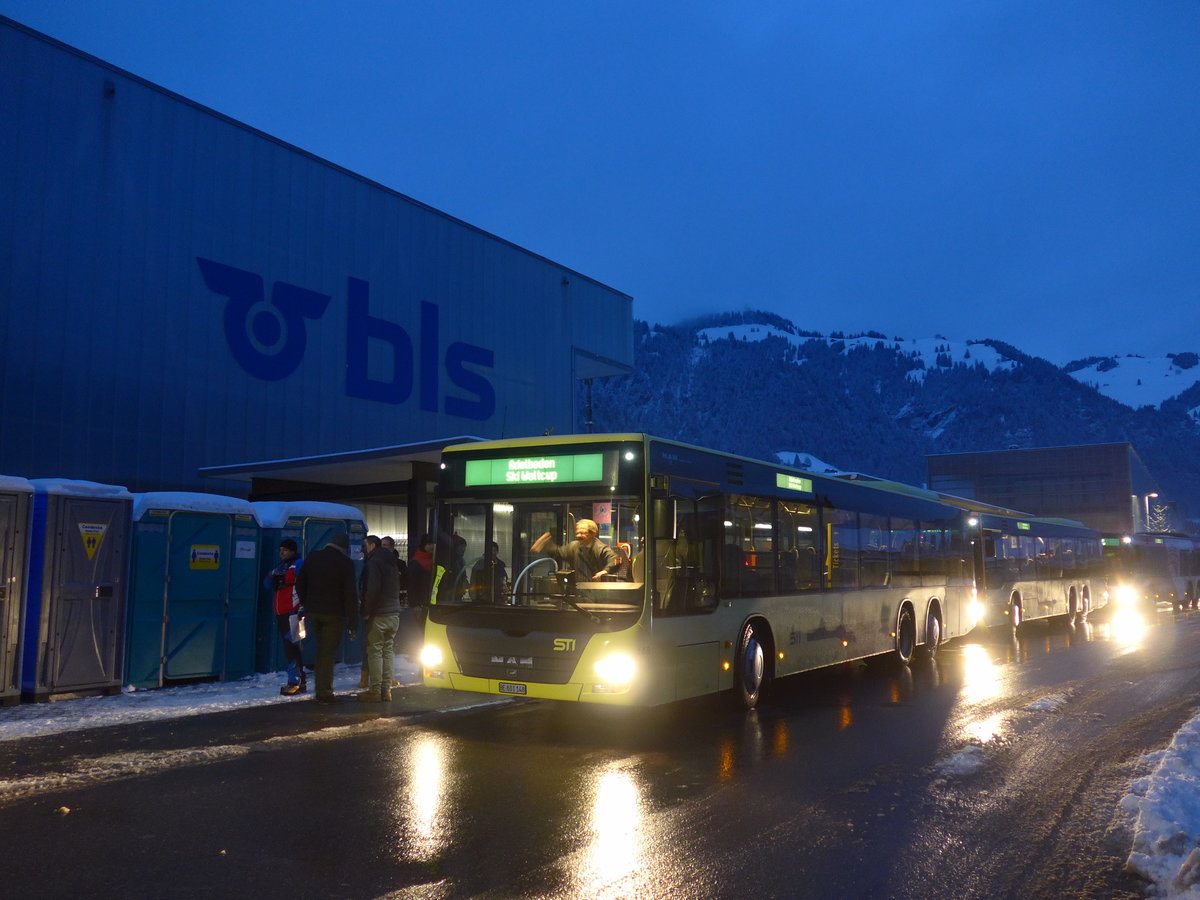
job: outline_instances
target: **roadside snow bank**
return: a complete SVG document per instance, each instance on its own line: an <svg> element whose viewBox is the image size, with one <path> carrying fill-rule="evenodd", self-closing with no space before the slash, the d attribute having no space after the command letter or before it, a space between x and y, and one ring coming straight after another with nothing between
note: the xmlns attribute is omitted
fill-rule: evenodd
<svg viewBox="0 0 1200 900"><path fill-rule="evenodd" d="M1120 806L1133 820L1134 841L1127 865L1129 870L1150 882L1149 896L1185 900L1200 900L1200 715L1196 715L1177 732L1168 747L1145 756L1142 761L1150 770L1148 775L1134 779Z"/></svg>
<svg viewBox="0 0 1200 900"><path fill-rule="evenodd" d="M119 695L64 700L47 703L28 703L0 709L0 741L14 740L99 727L165 720L268 704L304 702L312 697L310 681L310 693L296 696L280 696L279 689L286 680L285 672L251 675L239 680L140 690L128 688ZM334 690L347 694L357 688L360 670L359 664L337 664L334 675ZM417 666L398 655L393 674L403 684L420 684L421 676Z"/></svg>

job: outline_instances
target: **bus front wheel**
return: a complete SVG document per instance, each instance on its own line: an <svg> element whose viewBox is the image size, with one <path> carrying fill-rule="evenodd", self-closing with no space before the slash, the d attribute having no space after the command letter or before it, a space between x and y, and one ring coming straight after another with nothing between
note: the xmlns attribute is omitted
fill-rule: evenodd
<svg viewBox="0 0 1200 900"><path fill-rule="evenodd" d="M912 659L916 645L916 631L915 616L911 607L906 604L901 610L898 618L895 642L895 653L898 660L903 664L908 664Z"/></svg>
<svg viewBox="0 0 1200 900"><path fill-rule="evenodd" d="M755 625L748 622L742 628L739 639L736 661L736 690L742 706L747 709L753 709L760 699L764 688L766 675L766 656L763 645Z"/></svg>

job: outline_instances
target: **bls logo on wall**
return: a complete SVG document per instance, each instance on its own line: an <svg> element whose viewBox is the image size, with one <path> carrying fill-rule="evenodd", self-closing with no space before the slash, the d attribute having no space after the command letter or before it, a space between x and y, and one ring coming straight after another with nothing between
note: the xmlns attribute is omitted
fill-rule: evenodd
<svg viewBox="0 0 1200 900"><path fill-rule="evenodd" d="M420 302L419 354L408 332L398 323L368 315L369 284L352 276L348 280L346 322L346 395L391 404L406 403L416 386L421 410L438 412L441 371L467 396L445 396L444 407L446 414L485 421L495 412L496 399L493 384L478 369L494 369L494 353L489 349L457 341L448 345L444 358L439 358L439 310L437 304ZM297 370L304 356L308 338L308 321L321 321L333 297L285 282L274 282L269 301L260 275L200 257L196 259L208 289L227 298L223 320L225 336L235 360L252 376L269 381L283 380ZM374 379L368 375L372 340L390 345L393 363L391 379Z"/></svg>

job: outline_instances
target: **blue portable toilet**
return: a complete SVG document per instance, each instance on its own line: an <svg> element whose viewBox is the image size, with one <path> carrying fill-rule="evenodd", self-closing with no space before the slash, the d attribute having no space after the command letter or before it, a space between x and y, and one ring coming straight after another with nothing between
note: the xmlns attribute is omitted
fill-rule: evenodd
<svg viewBox="0 0 1200 900"><path fill-rule="evenodd" d="M144 689L197 680L233 680L253 673L257 617L260 528L255 510L246 500L205 493L154 492L134 494L125 680L128 685Z"/></svg>
<svg viewBox="0 0 1200 900"><path fill-rule="evenodd" d="M281 541L289 537L297 542L302 558L325 545L334 532L344 531L349 535L351 558L355 561L356 579L362 565L362 542L366 535L365 519L360 510L352 506L320 501L258 501L251 504L255 510L262 528L262 563L259 579L261 594L257 640L256 667L259 672L279 671L287 667L273 613L273 593L262 584L278 561L278 549ZM360 662L362 657L361 640L352 642L343 639L339 656L340 662ZM315 641L311 639L303 641L303 658L309 666L315 658ZM363 635L361 620L357 625L359 634Z"/></svg>
<svg viewBox="0 0 1200 900"><path fill-rule="evenodd" d="M0 705L14 705L20 701L21 689L20 657L22 624L24 611L26 575L29 551L29 522L33 485L25 478L0 476Z"/></svg>
<svg viewBox="0 0 1200 900"><path fill-rule="evenodd" d="M64 479L33 479L30 545L22 652L22 697L41 702L57 696L85 693L117 693L121 690L132 496L125 487Z"/></svg>

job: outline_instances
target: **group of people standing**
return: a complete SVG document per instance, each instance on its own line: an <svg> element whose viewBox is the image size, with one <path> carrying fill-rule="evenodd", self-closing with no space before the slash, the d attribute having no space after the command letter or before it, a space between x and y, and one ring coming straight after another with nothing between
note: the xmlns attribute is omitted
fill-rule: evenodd
<svg viewBox="0 0 1200 900"><path fill-rule="evenodd" d="M313 669L316 702L334 703L333 670L343 633L355 641L359 616L365 622L363 674L357 699L364 702L388 702L391 698L395 652L398 633L404 654L416 655L421 632L422 598L429 598L432 579L432 540L423 540L408 566L401 558L391 537L366 536L362 546L364 563L357 580L347 533L335 532L324 547L301 559L296 541L284 538L279 547L280 560L267 580L274 593L274 611L287 663L287 682L280 690L285 695L295 695L308 690L301 643L309 634L316 638L316 651Z"/></svg>
<svg viewBox="0 0 1200 900"><path fill-rule="evenodd" d="M433 563L438 543L432 535L424 535L406 565L390 537L367 536L362 543L363 565L357 580L347 532L335 532L324 546L302 560L296 540L284 539L279 546L279 561L266 581L274 594L274 612L287 664L287 682L280 691L287 696L306 692L307 682L301 643L310 634L316 639L314 674L316 702L334 703L333 671L343 634L355 641L360 615L365 627L363 663L357 699L363 702L389 702L394 685L394 660L397 644L408 657L417 655L421 638L423 609L435 592L457 583L458 573L465 571L466 540L453 534L438 555L449 567ZM629 558L599 540L597 524L582 518L575 523L575 540L559 547L548 532L535 539L530 550L550 556L588 580L629 579ZM470 569L470 589L493 603L505 601L508 572L494 541Z"/></svg>

